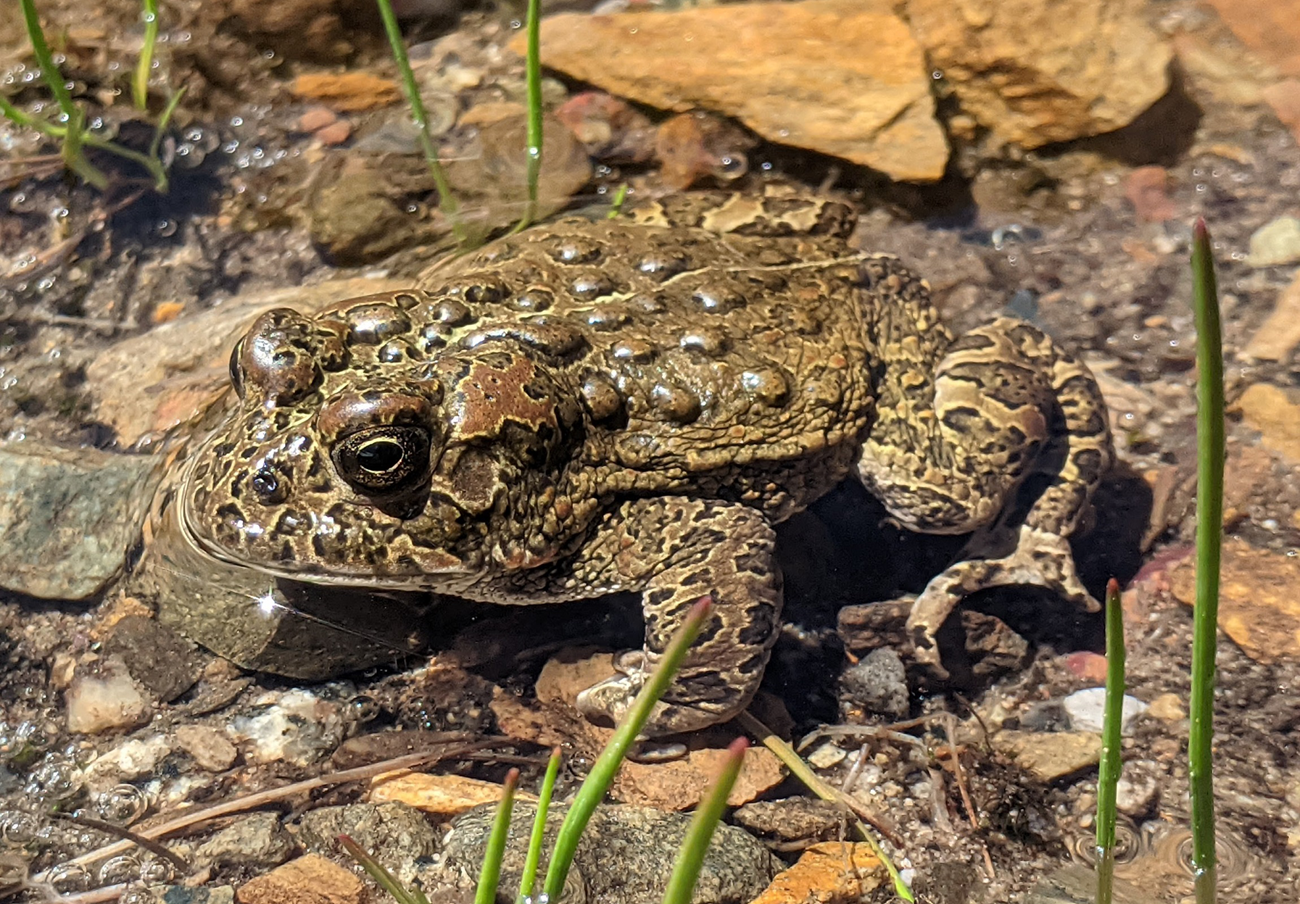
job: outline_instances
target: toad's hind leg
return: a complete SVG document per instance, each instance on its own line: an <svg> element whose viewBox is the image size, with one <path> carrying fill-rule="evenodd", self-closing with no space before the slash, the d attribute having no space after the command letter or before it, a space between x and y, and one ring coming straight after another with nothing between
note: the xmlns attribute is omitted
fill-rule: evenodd
<svg viewBox="0 0 1300 904"><path fill-rule="evenodd" d="M1026 584L1046 587L1090 610L1097 605L1079 581L1068 540L1113 455L1104 404L1085 366L1061 352L1040 329L1005 317L953 340L936 324L923 292L901 280L876 284L897 287L904 295L893 308L895 323L883 316L878 327L882 364L879 414L859 461L859 477L902 525L924 533L972 533L969 555L985 557L959 561L930 581L913 605L908 624L918 659L940 669L934 635L961 598L987 587ZM897 323L899 316L912 316L912 327ZM897 265L887 261L878 265L886 271Z"/></svg>

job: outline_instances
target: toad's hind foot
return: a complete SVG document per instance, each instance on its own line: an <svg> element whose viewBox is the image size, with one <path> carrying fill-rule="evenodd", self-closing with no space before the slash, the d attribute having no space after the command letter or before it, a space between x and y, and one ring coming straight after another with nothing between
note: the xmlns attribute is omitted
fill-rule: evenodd
<svg viewBox="0 0 1300 904"><path fill-rule="evenodd" d="M1002 586L1037 586L1049 589L1088 612L1098 611L1099 605L1083 586L1077 575L1074 559L1067 538L1025 525L1020 528L1016 548L1009 555L999 558L966 560L956 563L931 580L914 602L907 623L908 633L913 642L916 660L925 664L938 676L947 677L947 671L942 667L935 636L951 612L968 596L981 590Z"/></svg>

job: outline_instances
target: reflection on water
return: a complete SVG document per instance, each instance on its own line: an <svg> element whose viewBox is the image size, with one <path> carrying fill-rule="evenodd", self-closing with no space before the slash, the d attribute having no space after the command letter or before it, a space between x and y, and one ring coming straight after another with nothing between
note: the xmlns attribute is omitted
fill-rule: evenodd
<svg viewBox="0 0 1300 904"><path fill-rule="evenodd" d="M1156 901L1177 904L1194 904L1193 871L1191 864L1192 841L1190 830L1183 826L1154 820L1140 825L1121 818L1116 827L1116 855L1114 901L1118 904L1151 904ZM1067 843L1075 862L1058 869L1037 884L1027 900L1031 904L1081 904L1093 901L1096 893L1095 862L1095 836L1090 833L1074 836ZM1220 886L1260 873L1257 857L1238 839L1221 828L1217 836L1218 874Z"/></svg>

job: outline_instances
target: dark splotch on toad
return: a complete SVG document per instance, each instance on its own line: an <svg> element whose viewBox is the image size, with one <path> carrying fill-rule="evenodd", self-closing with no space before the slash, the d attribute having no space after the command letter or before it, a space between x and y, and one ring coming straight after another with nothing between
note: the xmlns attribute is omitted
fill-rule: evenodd
<svg viewBox="0 0 1300 904"><path fill-rule="evenodd" d="M426 590L500 604L551 603L631 590L641 594L646 625L644 648L619 658L620 674L585 691L579 705L592 718L620 717L694 600L712 595L712 617L652 720L651 733L686 731L730 718L748 703L759 683L778 629L782 592L772 528L854 473L902 525L920 532L971 535L970 554L933 579L914 603L910 623L919 658L938 665L933 633L964 595L999 584L1041 584L1089 608L1096 605L1078 581L1067 540L1112 454L1104 408L1091 374L1031 325L1004 318L955 338L938 320L925 283L892 257L855 254L845 240L853 218L844 205L771 190L762 197L682 196L615 220L567 219L504 239L428 272L410 291L356 299L309 317L283 308L264 314L235 348L230 366L240 405L192 459L182 491L184 528L196 544L216 557L289 579L381 589ZM1037 494L1028 506L1016 499L1031 477Z"/></svg>

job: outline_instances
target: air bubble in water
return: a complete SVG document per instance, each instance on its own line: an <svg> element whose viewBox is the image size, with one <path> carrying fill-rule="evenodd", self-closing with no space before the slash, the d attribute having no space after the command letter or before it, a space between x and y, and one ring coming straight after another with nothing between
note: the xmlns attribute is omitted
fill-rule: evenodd
<svg viewBox="0 0 1300 904"><path fill-rule="evenodd" d="M103 820L119 825L129 825L141 817L148 809L148 800L143 791L134 785L126 784L119 784L98 796L95 802L95 807Z"/></svg>

